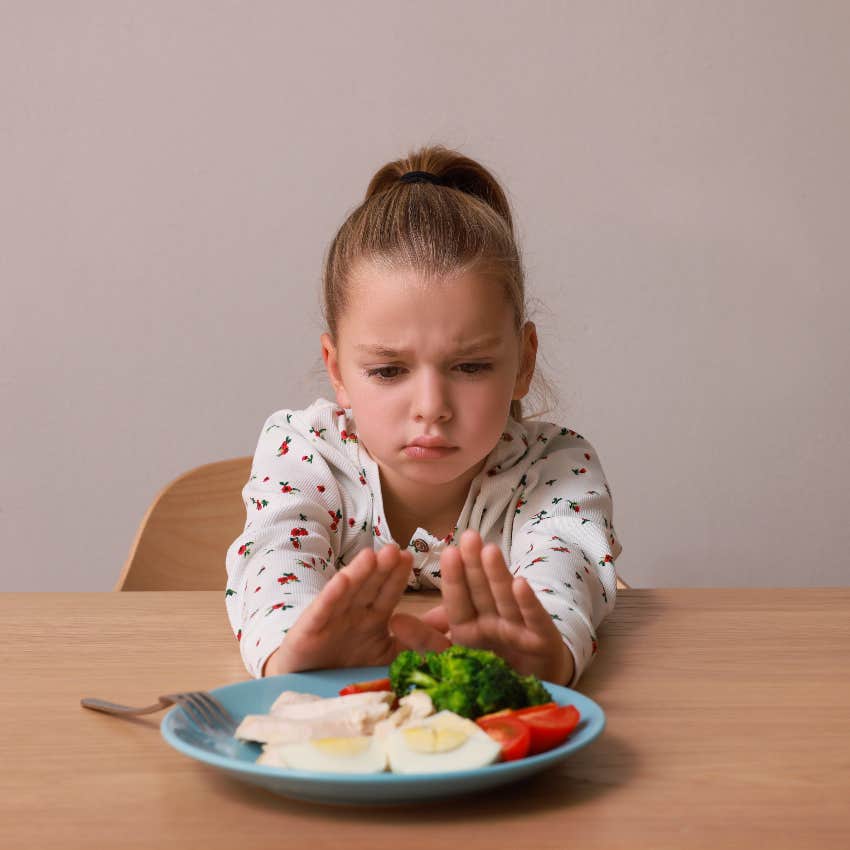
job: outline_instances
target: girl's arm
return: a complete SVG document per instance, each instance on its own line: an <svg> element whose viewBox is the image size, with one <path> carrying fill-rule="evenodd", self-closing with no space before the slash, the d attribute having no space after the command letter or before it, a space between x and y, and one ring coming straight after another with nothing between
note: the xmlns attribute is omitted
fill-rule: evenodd
<svg viewBox="0 0 850 850"><path fill-rule="evenodd" d="M510 556L511 572L525 579L551 617L573 657L574 669L570 687L574 686L598 650L597 628L614 607L616 596L615 558L623 551L612 526L613 507L610 490L594 448L582 437L566 428L550 437L545 454L536 460L529 471L529 487L520 493L515 514Z"/></svg>
<svg viewBox="0 0 850 850"><path fill-rule="evenodd" d="M246 667L254 678L261 677L265 661L280 645L282 638L336 572L335 565L340 550L342 506L340 488L330 466L292 419L292 411L282 410L269 417L262 427L252 466L252 473L242 492L247 515L245 529L229 547L226 557L227 580L226 610Z"/></svg>

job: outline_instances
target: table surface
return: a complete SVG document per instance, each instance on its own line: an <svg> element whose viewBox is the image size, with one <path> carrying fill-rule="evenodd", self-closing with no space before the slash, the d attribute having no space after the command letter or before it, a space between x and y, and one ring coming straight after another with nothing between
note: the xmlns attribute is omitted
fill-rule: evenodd
<svg viewBox="0 0 850 850"><path fill-rule="evenodd" d="M608 724L600 737L556 768L523 783L479 795L415 807L358 809L302 803L240 782L171 749L157 731L161 714L126 720L81 708L82 695L145 706L163 693L216 687L248 678L227 621L221 592L0 593L0 613L7 629L0 653L6 683L0 692L0 847L41 848L59 842L65 848L252 847L280 846L354 850L462 844L466 850L502 848L559 848L847 848L850 836L850 588L811 589L632 589L619 591L616 609L600 628L600 652L577 686L605 710ZM406 593L399 608L417 613L435 603L433 593Z"/></svg>

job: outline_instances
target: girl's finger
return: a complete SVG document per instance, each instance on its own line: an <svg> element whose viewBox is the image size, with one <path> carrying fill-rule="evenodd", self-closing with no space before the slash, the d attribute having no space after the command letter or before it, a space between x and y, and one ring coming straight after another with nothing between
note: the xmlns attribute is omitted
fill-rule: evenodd
<svg viewBox="0 0 850 850"><path fill-rule="evenodd" d="M359 608L366 608L372 604L377 594L397 562L399 551L397 546L392 543L383 547L377 554L372 549L372 557L365 559L363 565L358 564L353 576L355 580L355 588L351 602L352 607Z"/></svg>
<svg viewBox="0 0 850 850"><path fill-rule="evenodd" d="M476 610L480 615L497 613L497 606L490 585L490 580L483 567L481 556L482 541L479 533L473 530L465 530L459 542L464 564L464 571L472 602Z"/></svg>
<svg viewBox="0 0 850 850"><path fill-rule="evenodd" d="M462 557L460 551L456 546L450 545L442 553L440 559L441 585L443 604L448 622L454 624L467 622L476 618L477 614L471 598L464 573Z"/></svg>
<svg viewBox="0 0 850 850"><path fill-rule="evenodd" d="M513 592L526 627L537 634L546 635L558 631L549 613L543 606L526 580L516 576L513 580Z"/></svg>
<svg viewBox="0 0 850 850"><path fill-rule="evenodd" d="M441 604L430 609L420 616L421 621L445 634L450 627L446 613L445 606Z"/></svg>
<svg viewBox="0 0 850 850"><path fill-rule="evenodd" d="M500 617L515 623L523 623L523 617L513 593L513 578L505 563L501 550L496 544L490 543L482 548L481 555L485 573L488 577L490 589L495 602L496 608Z"/></svg>
<svg viewBox="0 0 850 850"><path fill-rule="evenodd" d="M400 612L393 615L390 621L390 626L393 633L403 647L412 649L423 654L429 651L440 652L451 645L451 641L442 633L430 626L422 622L420 618L407 613Z"/></svg>
<svg viewBox="0 0 850 850"><path fill-rule="evenodd" d="M327 626L331 618L338 616L347 610L350 604L350 585L349 578L345 572L337 572L328 582L303 612L297 621L300 628L308 632L319 632Z"/></svg>
<svg viewBox="0 0 850 850"><path fill-rule="evenodd" d="M403 550L400 554L398 561L392 569L386 576L372 603L373 612L380 617L389 619L407 584L413 561L412 553Z"/></svg>

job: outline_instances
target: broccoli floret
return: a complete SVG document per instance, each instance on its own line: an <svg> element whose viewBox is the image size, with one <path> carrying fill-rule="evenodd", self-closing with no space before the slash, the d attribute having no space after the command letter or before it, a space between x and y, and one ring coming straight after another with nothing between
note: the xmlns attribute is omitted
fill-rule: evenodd
<svg viewBox="0 0 850 850"><path fill-rule="evenodd" d="M520 677L520 683L524 691L528 706L539 705L552 701L552 696L535 676L529 675L530 676Z"/></svg>
<svg viewBox="0 0 850 850"><path fill-rule="evenodd" d="M452 645L441 653L427 652L424 657L409 649L400 653L392 663L389 670L392 689L400 698L414 688L421 688L428 693L437 710L448 710L471 719L506 708L518 708L550 701L551 696L534 676L520 677L503 658L488 650Z"/></svg>
<svg viewBox="0 0 850 850"><path fill-rule="evenodd" d="M389 675L392 689L399 698L405 695L412 689L418 685L424 688L430 687L422 678L423 657L413 650L405 650L398 654L389 667ZM414 682L412 677L415 675L418 681ZM435 684L434 679L430 679L431 685Z"/></svg>

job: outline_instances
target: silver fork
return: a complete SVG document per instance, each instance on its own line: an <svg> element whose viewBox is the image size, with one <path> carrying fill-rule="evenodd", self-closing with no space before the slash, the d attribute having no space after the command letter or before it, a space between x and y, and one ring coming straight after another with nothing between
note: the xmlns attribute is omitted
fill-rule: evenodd
<svg viewBox="0 0 850 850"><path fill-rule="evenodd" d="M153 713L175 704L180 705L189 717L202 732L212 735L228 734L232 736L238 725L234 718L215 697L204 691L187 692L160 696L157 703L149 706L138 708L123 705L96 698L81 698L81 706L91 709L117 715L139 715Z"/></svg>

